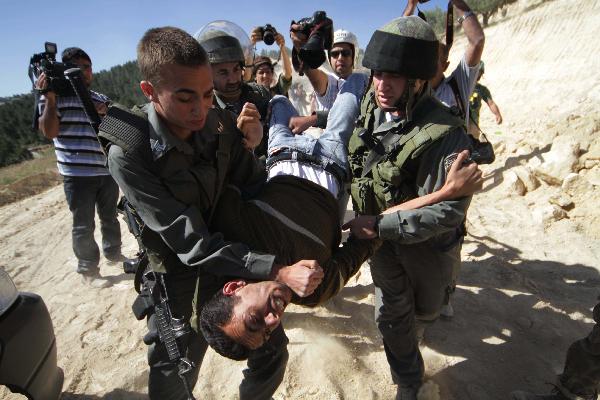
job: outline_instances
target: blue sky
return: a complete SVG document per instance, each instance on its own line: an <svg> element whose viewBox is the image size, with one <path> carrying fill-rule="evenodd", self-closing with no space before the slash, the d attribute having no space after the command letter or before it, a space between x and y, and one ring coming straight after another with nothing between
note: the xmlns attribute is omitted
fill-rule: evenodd
<svg viewBox="0 0 600 400"><path fill-rule="evenodd" d="M334 29L345 28L357 33L361 47L365 46L374 30L402 12L406 4L405 0L394 1L390 0L303 0L299 1L265 0L252 1L246 0L214 1L152 0L56 1L0 0L0 97L29 92L32 87L26 73L31 54L42 52L45 40L57 43L60 53L65 47L76 46L83 48L92 58L95 72L135 59L136 44L146 30L152 27L169 25L179 27L193 34L206 24L214 20L225 19L236 23L248 32L255 26L271 23L279 31L286 32L291 20L311 15L316 10L325 10L334 21ZM444 8L447 3L442 0L432 0L422 5L422 9L429 9L438 6Z"/></svg>

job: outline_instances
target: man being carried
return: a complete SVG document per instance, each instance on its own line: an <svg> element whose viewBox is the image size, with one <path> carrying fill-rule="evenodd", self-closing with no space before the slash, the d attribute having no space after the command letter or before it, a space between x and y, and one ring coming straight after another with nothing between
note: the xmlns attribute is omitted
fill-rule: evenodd
<svg viewBox="0 0 600 400"><path fill-rule="evenodd" d="M233 359L244 359L250 350L262 345L271 331L279 326L283 312L289 301L306 306L317 306L337 293L378 245L379 241L359 240L352 236L340 249L340 225L336 213L336 199L341 183L348 179L347 145L358 111L358 93L362 92L362 79L352 75L343 85L330 113L327 128L319 138L294 135L288 127L289 118L297 114L289 102L280 96L272 99L272 116L268 158L269 180L260 192L245 203L238 189L233 188L224 194L216 214L217 230L222 231L227 239L248 242L254 248L275 254L284 262L299 255L313 255L323 269L325 275L312 294L302 298L297 296L284 284L271 281L252 283L245 279L238 279L226 282L220 291L204 308L201 315L201 329L207 341L219 353ZM445 185L433 196L418 198L406 207L422 207L439 200L463 197L480 187L481 175L475 164L462 167L468 153L461 154L452 169Z"/></svg>

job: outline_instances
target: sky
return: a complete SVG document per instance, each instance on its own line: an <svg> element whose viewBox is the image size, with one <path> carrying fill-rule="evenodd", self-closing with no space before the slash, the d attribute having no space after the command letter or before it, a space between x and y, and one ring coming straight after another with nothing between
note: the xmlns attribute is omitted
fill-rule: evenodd
<svg viewBox="0 0 600 400"><path fill-rule="evenodd" d="M364 48L375 30L396 16L400 16L406 4L406 0L302 0L298 1L268 0L251 1L231 0L227 1L139 0L125 0L83 1L61 0L54 2L34 0L0 0L0 98L29 92L32 86L27 73L30 56L44 51L44 41L57 43L59 55L65 47L78 46L91 56L95 73L135 59L137 43L147 29L167 25L179 27L193 35L206 24L216 20L226 20L234 22L248 32L255 26L261 26L269 23L281 32L288 32L290 21L312 15L315 10L324 10L334 22L334 29L344 28L355 33L359 40L360 47ZM438 6L445 9L447 2L443 0L431 0L419 6L424 11ZM287 47L291 47L289 36L285 34Z"/></svg>

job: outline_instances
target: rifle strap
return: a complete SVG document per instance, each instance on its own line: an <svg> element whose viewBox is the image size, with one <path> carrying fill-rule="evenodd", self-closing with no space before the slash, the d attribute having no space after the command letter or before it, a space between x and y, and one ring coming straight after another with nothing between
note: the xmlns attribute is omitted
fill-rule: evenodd
<svg viewBox="0 0 600 400"><path fill-rule="evenodd" d="M451 46L452 48L454 32L453 31L453 6L452 1L449 1L448 4L446 19L446 42L447 52L449 53Z"/></svg>

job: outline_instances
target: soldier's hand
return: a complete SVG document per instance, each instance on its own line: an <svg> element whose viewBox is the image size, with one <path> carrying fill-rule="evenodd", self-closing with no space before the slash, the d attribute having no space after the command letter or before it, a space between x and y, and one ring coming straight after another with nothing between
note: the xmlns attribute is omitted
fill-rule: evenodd
<svg viewBox="0 0 600 400"><path fill-rule="evenodd" d="M370 239L378 237L378 233L375 228L377 217L368 215L364 215L355 218L349 221L342 226L342 230L350 230L351 234L360 239Z"/></svg>
<svg viewBox="0 0 600 400"><path fill-rule="evenodd" d="M446 181L442 189L444 192L447 199L455 199L471 195L480 190L483 184L482 172L479 167L475 162L468 162L469 152L467 149L458 154L446 177Z"/></svg>
<svg viewBox="0 0 600 400"><path fill-rule="evenodd" d="M497 115L496 118L496 122L498 125L502 124L502 122L503 120L501 115Z"/></svg>
<svg viewBox="0 0 600 400"><path fill-rule="evenodd" d="M285 266L279 269L275 280L285 284L299 296L304 297L311 295L321 282L324 276L324 272L316 260L302 260L290 266Z"/></svg>
<svg viewBox="0 0 600 400"><path fill-rule="evenodd" d="M263 135L263 129L262 124L260 121L260 113L255 105L247 102L243 106L242 110L237 119L237 127L243 134L242 143L246 149L251 150L255 148L261 143Z"/></svg>
<svg viewBox="0 0 600 400"><path fill-rule="evenodd" d="M316 120L316 115L314 119L313 116L297 116L295 117L291 117L289 123L289 127L294 134L300 134L312 126Z"/></svg>

